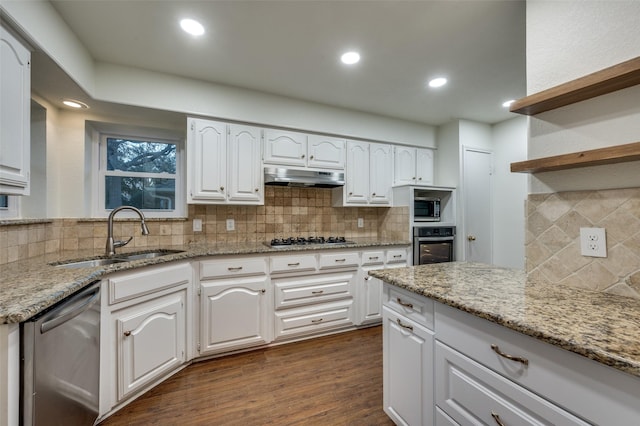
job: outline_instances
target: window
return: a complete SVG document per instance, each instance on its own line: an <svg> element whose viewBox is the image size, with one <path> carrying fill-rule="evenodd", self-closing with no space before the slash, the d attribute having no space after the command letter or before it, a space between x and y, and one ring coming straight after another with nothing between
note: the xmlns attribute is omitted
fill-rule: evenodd
<svg viewBox="0 0 640 426"><path fill-rule="evenodd" d="M0 195L0 219L17 218L18 216L18 198L20 197L4 195Z"/></svg>
<svg viewBox="0 0 640 426"><path fill-rule="evenodd" d="M0 195L0 209L5 210L7 210L9 205L8 202L8 196L6 195Z"/></svg>
<svg viewBox="0 0 640 426"><path fill-rule="evenodd" d="M181 145L180 141L141 137L130 137L101 134L99 148L98 201L98 215L105 216L113 209L123 205L130 205L143 210L148 217L175 217L184 215L184 199L182 188Z"/></svg>

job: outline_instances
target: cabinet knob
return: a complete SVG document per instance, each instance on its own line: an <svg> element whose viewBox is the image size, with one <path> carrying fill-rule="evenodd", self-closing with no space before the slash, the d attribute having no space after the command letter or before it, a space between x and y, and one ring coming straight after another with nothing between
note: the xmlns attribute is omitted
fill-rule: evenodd
<svg viewBox="0 0 640 426"><path fill-rule="evenodd" d="M305 157L305 156L303 153L301 156L301 159L304 159Z"/></svg>
<svg viewBox="0 0 640 426"><path fill-rule="evenodd" d="M266 293L266 289L262 289L260 290L262 294L265 294Z"/></svg>
<svg viewBox="0 0 640 426"><path fill-rule="evenodd" d="M222 185L220 188L220 191L224 191L224 187Z"/></svg>
<svg viewBox="0 0 640 426"><path fill-rule="evenodd" d="M375 192L371 194L373 195L371 196L374 196L375 198L376 194Z"/></svg>
<svg viewBox="0 0 640 426"><path fill-rule="evenodd" d="M415 180L416 179L415 175L413 178L412 176L412 180Z"/></svg>
<svg viewBox="0 0 640 426"><path fill-rule="evenodd" d="M127 337L131 335L131 331L125 331L124 333L124 337L125 336Z"/></svg>
<svg viewBox="0 0 640 426"><path fill-rule="evenodd" d="M349 192L348 195L351 196L354 194L351 192Z"/></svg>
<svg viewBox="0 0 640 426"><path fill-rule="evenodd" d="M420 177L417 179L421 181L422 179L422 177Z"/></svg>
<svg viewBox="0 0 640 426"><path fill-rule="evenodd" d="M259 188L255 188L255 192L259 192Z"/></svg>

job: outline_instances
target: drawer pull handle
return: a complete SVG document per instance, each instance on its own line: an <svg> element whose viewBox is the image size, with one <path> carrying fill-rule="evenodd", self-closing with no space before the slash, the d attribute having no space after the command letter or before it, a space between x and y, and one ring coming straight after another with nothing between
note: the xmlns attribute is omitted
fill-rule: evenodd
<svg viewBox="0 0 640 426"><path fill-rule="evenodd" d="M404 307L411 309L413 309L413 304L404 302L399 298L397 298L397 303Z"/></svg>
<svg viewBox="0 0 640 426"><path fill-rule="evenodd" d="M244 268L241 266L239 267L228 267L228 271L229 271L233 272L242 270Z"/></svg>
<svg viewBox="0 0 640 426"><path fill-rule="evenodd" d="M291 267L295 267L300 265L300 262L295 262L297 263L289 263L288 266Z"/></svg>
<svg viewBox="0 0 640 426"><path fill-rule="evenodd" d="M125 331L124 333L124 337L125 336L127 337L131 335L131 331Z"/></svg>
<svg viewBox="0 0 640 426"><path fill-rule="evenodd" d="M409 325L404 325L400 319L397 319L397 324L403 328L407 329L411 331L413 331L413 326Z"/></svg>
<svg viewBox="0 0 640 426"><path fill-rule="evenodd" d="M322 294L323 294L323 290L318 290L320 291L312 291L311 293L315 295Z"/></svg>
<svg viewBox="0 0 640 426"><path fill-rule="evenodd" d="M503 357L512 361L519 362L523 364L524 365L528 366L529 362L528 359L521 357L515 356L502 352L497 345L493 344L492 343L491 348L492 350L502 357Z"/></svg>
<svg viewBox="0 0 640 426"><path fill-rule="evenodd" d="M315 323L319 323L323 321L323 319L321 318L313 320L310 321L315 324Z"/></svg>
<svg viewBox="0 0 640 426"><path fill-rule="evenodd" d="M376 257L369 257L369 260L378 260L379 258L379 256L374 256Z"/></svg>
<svg viewBox="0 0 640 426"><path fill-rule="evenodd" d="M493 417L495 421L498 426L505 426L505 424L501 421L500 416L496 413L495 412L491 412L491 416Z"/></svg>
<svg viewBox="0 0 640 426"><path fill-rule="evenodd" d="M400 254L396 255L394 255L393 258L400 258L403 256Z"/></svg>
<svg viewBox="0 0 640 426"><path fill-rule="evenodd" d="M346 258L341 258L343 259L335 259L335 262L345 262L346 260Z"/></svg>

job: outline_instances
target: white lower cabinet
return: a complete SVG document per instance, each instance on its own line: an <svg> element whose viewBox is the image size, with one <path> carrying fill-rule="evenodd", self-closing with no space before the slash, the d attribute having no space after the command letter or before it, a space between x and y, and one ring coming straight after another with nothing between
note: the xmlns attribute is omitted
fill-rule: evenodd
<svg viewBox="0 0 640 426"><path fill-rule="evenodd" d="M200 355L205 355L269 343L272 338L272 330L270 318L272 310L270 301L272 296L269 285L267 276L260 276L221 280L200 282L200 308L200 342L198 350Z"/></svg>
<svg viewBox="0 0 640 426"><path fill-rule="evenodd" d="M397 425L426 426L432 425L434 421L433 356L434 335L432 331L384 306L383 311L383 407L385 412Z"/></svg>
<svg viewBox="0 0 640 426"><path fill-rule="evenodd" d="M198 291L200 302L199 326L200 328L197 349L199 356L208 355L251 347L269 343L273 338L272 314L273 310L273 294L267 273L267 259L263 256L237 256L233 257L216 258L199 262L199 287Z"/></svg>
<svg viewBox="0 0 640 426"><path fill-rule="evenodd" d="M102 287L102 345L100 415L105 414L137 393L151 386L180 368L188 359L187 342L191 333L187 313L192 311L189 304L193 272L190 264L181 262L156 266L151 266L128 272L116 273L104 280Z"/></svg>
<svg viewBox="0 0 640 426"><path fill-rule="evenodd" d="M186 290L182 290L122 310L114 313L114 333L116 337L117 367L117 401L121 400L155 379L181 366L186 360L185 354L186 344L186 317L185 312Z"/></svg>

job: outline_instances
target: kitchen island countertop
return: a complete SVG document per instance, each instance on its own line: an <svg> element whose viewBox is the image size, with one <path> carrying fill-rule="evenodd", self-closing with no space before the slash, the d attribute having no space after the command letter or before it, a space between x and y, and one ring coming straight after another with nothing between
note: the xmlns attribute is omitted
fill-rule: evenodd
<svg viewBox="0 0 640 426"><path fill-rule="evenodd" d="M281 253L327 250L352 249L372 247L400 246L408 247L411 242L371 238L350 238L350 244L320 245L301 245L273 248L261 242L206 244L162 247L163 250L179 250L180 252L150 259L144 259L102 266L75 269L55 267L51 264L78 260L104 258L104 249L94 250L63 251L59 253L46 255L0 265L0 324L23 322L68 296L111 273L135 269L146 266L184 260L188 261L210 256L262 254L266 256ZM118 254L136 252L155 251L150 248L143 248L119 249Z"/></svg>
<svg viewBox="0 0 640 426"><path fill-rule="evenodd" d="M524 271L476 263L453 262L392 269L371 271L369 274L390 284L429 298L570 351L636 376L640 376L640 300L605 293L549 284L528 279Z"/></svg>

